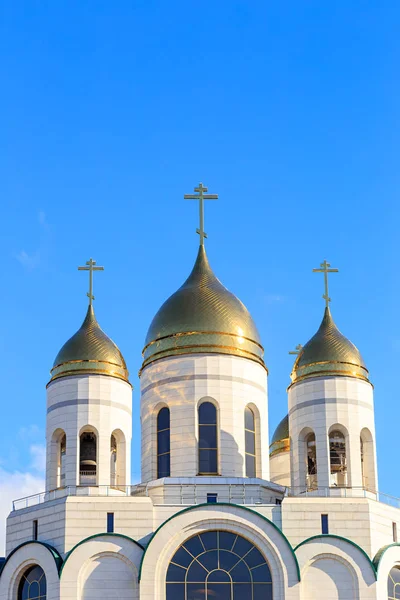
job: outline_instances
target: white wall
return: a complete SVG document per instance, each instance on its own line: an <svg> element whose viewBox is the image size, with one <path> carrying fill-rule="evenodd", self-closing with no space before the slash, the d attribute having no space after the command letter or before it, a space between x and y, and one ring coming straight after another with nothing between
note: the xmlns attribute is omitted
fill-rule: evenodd
<svg viewBox="0 0 400 600"><path fill-rule="evenodd" d="M270 480L274 483L287 487L291 486L290 467L290 449L274 454L270 458Z"/></svg>
<svg viewBox="0 0 400 600"><path fill-rule="evenodd" d="M119 379L101 375L82 375L56 379L47 386L47 425L46 429L47 457L46 490L57 488L56 474L57 470L57 445L54 438L58 438L61 431L65 432L67 437L65 486L74 486L79 484L79 436L83 428L90 426L98 433L97 448L97 484L106 486L110 484L110 441L113 431L118 430L122 432L126 443L120 447L123 461L123 473L121 485L129 485L131 468L132 404L132 390L129 384Z"/></svg>
<svg viewBox="0 0 400 600"><path fill-rule="evenodd" d="M225 355L193 355L182 357L174 357L157 361L144 369L141 375L142 472L142 482L157 479L156 456L157 449L156 436L156 416L161 407L166 406L170 407L171 431L171 477L192 477L198 474L198 463L197 446L198 432L197 409L199 401L204 398L213 399L218 408L220 437L219 442L219 474L228 477L245 477L244 409L249 404L256 414L257 442L256 446L257 462L257 476L269 480L267 389L267 378L265 369L257 363L247 359Z"/></svg>
<svg viewBox="0 0 400 600"><path fill-rule="evenodd" d="M352 377L319 377L297 383L289 387L289 420L291 445L292 485L295 489L305 488L306 465L304 436L311 431L315 432L317 447L318 487L330 487L330 474L329 445L328 435L330 430L342 427L346 440L348 480L347 485L360 488L364 485L361 469L360 436L364 427L370 431L372 438L368 451L374 474L369 478L368 489L377 489L377 484L373 390L372 386L367 382Z"/></svg>

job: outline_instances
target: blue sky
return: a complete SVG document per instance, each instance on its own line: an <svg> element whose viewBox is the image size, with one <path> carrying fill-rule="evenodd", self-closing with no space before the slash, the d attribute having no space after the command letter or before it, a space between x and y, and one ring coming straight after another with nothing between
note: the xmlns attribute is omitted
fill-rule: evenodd
<svg viewBox="0 0 400 600"><path fill-rule="evenodd" d="M292 358L287 352L300 342L305 343L317 329L323 313L323 281L311 272L325 257L341 272L331 277L332 312L340 329L360 348L374 382L380 490L400 496L400 481L396 476L400 411L397 376L400 353L398 251L400 122L399 118L400 6L396 1L341 1L334 3L291 0L278 3L240 0L160 2L154 0L107 2L99 0L17 3L5 0L0 9L1 144L0 153L2 331L0 349L3 376L0 451L0 480L19 496L20 483L41 487L45 418L45 388L52 362L60 347L80 325L86 310L87 278L76 269L91 256L106 268L95 280L96 312L103 329L118 343L128 363L134 386L133 471L139 471L139 371L145 332L160 304L186 279L196 255L198 206L182 199L201 180L221 199L206 206L207 251L216 274L249 308L261 333L269 369L269 403L271 430L285 413Z"/></svg>

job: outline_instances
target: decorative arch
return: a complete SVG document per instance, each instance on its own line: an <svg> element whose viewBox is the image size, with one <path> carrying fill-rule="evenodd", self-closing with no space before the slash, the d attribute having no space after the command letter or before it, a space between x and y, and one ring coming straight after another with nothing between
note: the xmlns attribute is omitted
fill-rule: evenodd
<svg viewBox="0 0 400 600"><path fill-rule="evenodd" d="M143 553L143 548L138 542L122 534L108 534L104 533L91 536L83 540L74 546L67 555L60 574L61 582L60 586L62 598L83 600L86 596L87 586L91 586L92 590L101 585L101 573L105 567L116 571L116 575L121 574L121 579L124 583L123 588L124 594L118 597L129 598L133 600L138 600L139 596L138 573L141 557ZM111 580L110 584L115 584Z"/></svg>
<svg viewBox="0 0 400 600"><path fill-rule="evenodd" d="M330 427L328 432L329 450L330 480L330 486L339 487L346 487L351 485L351 471L350 458L349 435L347 428L341 424L337 423Z"/></svg>
<svg viewBox="0 0 400 600"><path fill-rule="evenodd" d="M354 597L366 600L376 600L376 570L371 560L364 549L351 540L341 536L332 534L321 534L308 538L294 548L299 561L303 582L302 593L305 594L307 590L307 577L309 577L309 583L312 583L313 572L308 569L317 569L326 581L327 586L339 583L339 587L335 591L337 599L348 598L346 588L351 584L353 588ZM335 564L341 565L337 570Z"/></svg>
<svg viewBox="0 0 400 600"><path fill-rule="evenodd" d="M0 576L1 586L4 591L4 598L18 598L18 591L20 583L24 573L30 567L37 565L44 571L47 582L47 587L52 589L52 599L57 600L59 597L59 574L62 564L62 558L58 551L50 545L42 542L32 540L22 543L11 552L4 563Z"/></svg>
<svg viewBox="0 0 400 600"><path fill-rule="evenodd" d="M375 458L375 452L373 436L370 430L365 427L360 431L360 446L361 462L362 486L367 490L375 492L377 487L376 481Z"/></svg>
<svg viewBox="0 0 400 600"><path fill-rule="evenodd" d="M318 470L316 437L315 432L311 427L304 427L300 432L298 438L298 449L299 471L299 479L302 485L300 486L308 490L316 489L318 486ZM291 443L291 448L293 447Z"/></svg>
<svg viewBox="0 0 400 600"><path fill-rule="evenodd" d="M67 439L66 432L61 428L56 428L51 437L49 453L50 455L48 458L50 466L48 475L49 479L49 489L56 489L65 486L65 462L67 447Z"/></svg>
<svg viewBox="0 0 400 600"><path fill-rule="evenodd" d="M152 537L143 555L140 568L139 577L141 584L141 593L150 597L156 597L160 600L165 600L165 585L167 569L174 554L184 541L196 534L216 529L241 535L251 541L265 557L273 574L273 589L275 598L285 597L285 590L296 585L300 579L300 572L296 556L290 543L278 527L267 518L247 507L224 503L219 504L203 504L189 507L172 516L159 527Z"/></svg>
<svg viewBox="0 0 400 600"><path fill-rule="evenodd" d="M378 598L388 598L388 580L391 570L395 567L400 567L400 543L392 543L381 548L376 554L373 560L374 565L377 571L377 579L378 577L377 586Z"/></svg>
<svg viewBox="0 0 400 600"><path fill-rule="evenodd" d="M110 485L115 488L124 487L127 485L126 478L126 441L125 434L119 429L115 429L110 436Z"/></svg>
<svg viewBox="0 0 400 600"><path fill-rule="evenodd" d="M85 425L80 430L78 439L79 451L79 485L89 486L92 485L94 486L98 485L98 471L99 437L97 429L90 425Z"/></svg>

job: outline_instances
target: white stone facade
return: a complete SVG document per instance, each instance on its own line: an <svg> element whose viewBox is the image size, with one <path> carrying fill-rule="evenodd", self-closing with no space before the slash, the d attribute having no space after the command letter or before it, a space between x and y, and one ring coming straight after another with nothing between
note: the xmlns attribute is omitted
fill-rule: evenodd
<svg viewBox="0 0 400 600"><path fill-rule="evenodd" d="M237 356L200 354L162 359L147 366L141 374L142 483L130 487L131 386L118 378L103 375L78 375L58 379L48 384L47 409L47 490L38 497L17 502L7 521L6 561L0 565L0 600L19 600L20 581L30 567L37 564L44 572L47 584L46 600L171 600L166 581L171 561L182 545L196 535L216 531L222 536L228 532L254 546L268 565L271 577L262 596L245 597L236 589L232 600L388 600L388 577L393 568L400 565L400 546L397 542L397 529L400 525L400 507L389 506L377 491L377 476L372 385L351 377L320 377L297 383L289 388L289 417L290 451L287 443L269 460L267 394L267 373L260 364ZM217 408L218 450L218 476L198 475L198 407L206 400ZM171 476L157 479L157 413L163 406L170 409ZM346 486L332 485L329 440L332 430L344 433L346 454ZM256 477L245 477L245 407L250 407L255 416ZM79 437L85 432L96 435L96 455L90 460L96 464L95 481L83 481ZM318 485L308 486L305 438L309 432L315 433ZM187 594L172 600L197 600L198 596ZM203 595L200 600L220 600Z"/></svg>
<svg viewBox="0 0 400 600"><path fill-rule="evenodd" d="M171 477L194 477L199 473L197 444L198 436L198 406L203 401L211 401L217 408L219 437L218 442L218 472L223 477L245 477L245 441L244 412L247 405L253 410L256 422L256 476L269 481L269 446L267 400L267 375L265 369L256 362L235 356L210 354L206 355L198 354L164 359L154 362L144 369L141 375L142 476L142 482L148 482L157 479L157 448L156 423L158 411L165 406L170 409L171 429Z"/></svg>
<svg viewBox="0 0 400 600"><path fill-rule="evenodd" d="M70 377L63 377L50 382L47 388L47 410L46 443L47 448L46 487L47 491L63 486L76 486L80 484L79 454L79 442L82 432L93 432L97 438L96 479L94 485L111 486L111 455L110 451L111 437L114 433L117 444L117 462L115 471L116 483L120 486L130 485L131 472L132 403L132 390L129 384L117 378L99 375L78 375ZM63 434L66 434L66 447L64 473L65 478L60 482L60 441Z"/></svg>
<svg viewBox="0 0 400 600"><path fill-rule="evenodd" d="M299 492L307 486L307 458L306 439L309 434L314 434L316 442L317 474L317 487L327 489L335 485L331 478L331 469L329 447L329 436L332 431L342 432L345 440L347 461L344 486L374 491L378 490L377 475L373 395L373 389L371 383L350 377L318 377L290 385L288 396L289 406L289 427L291 450L291 484L293 489ZM364 445L364 473L362 472L361 449L361 437Z"/></svg>

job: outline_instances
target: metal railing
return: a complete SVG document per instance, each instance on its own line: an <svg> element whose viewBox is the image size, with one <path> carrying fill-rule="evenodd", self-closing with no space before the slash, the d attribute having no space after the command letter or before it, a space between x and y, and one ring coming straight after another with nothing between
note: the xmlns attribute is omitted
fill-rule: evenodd
<svg viewBox="0 0 400 600"><path fill-rule="evenodd" d="M267 486L256 486L239 483L224 486L201 484L168 485L156 487L145 484L139 484L128 486L117 485L113 486L82 486L78 485L68 486L18 499L13 501L13 511L23 509L69 496L88 496L92 497L101 496L151 497L153 503L160 505L193 505L207 502L207 493L217 493L217 502L223 502L235 504L266 505L280 503L280 499L286 497L329 498L366 498L377 501L396 508L400 508L400 498L363 487L309 487L305 486L301 487L282 488L282 492L269 490Z"/></svg>

